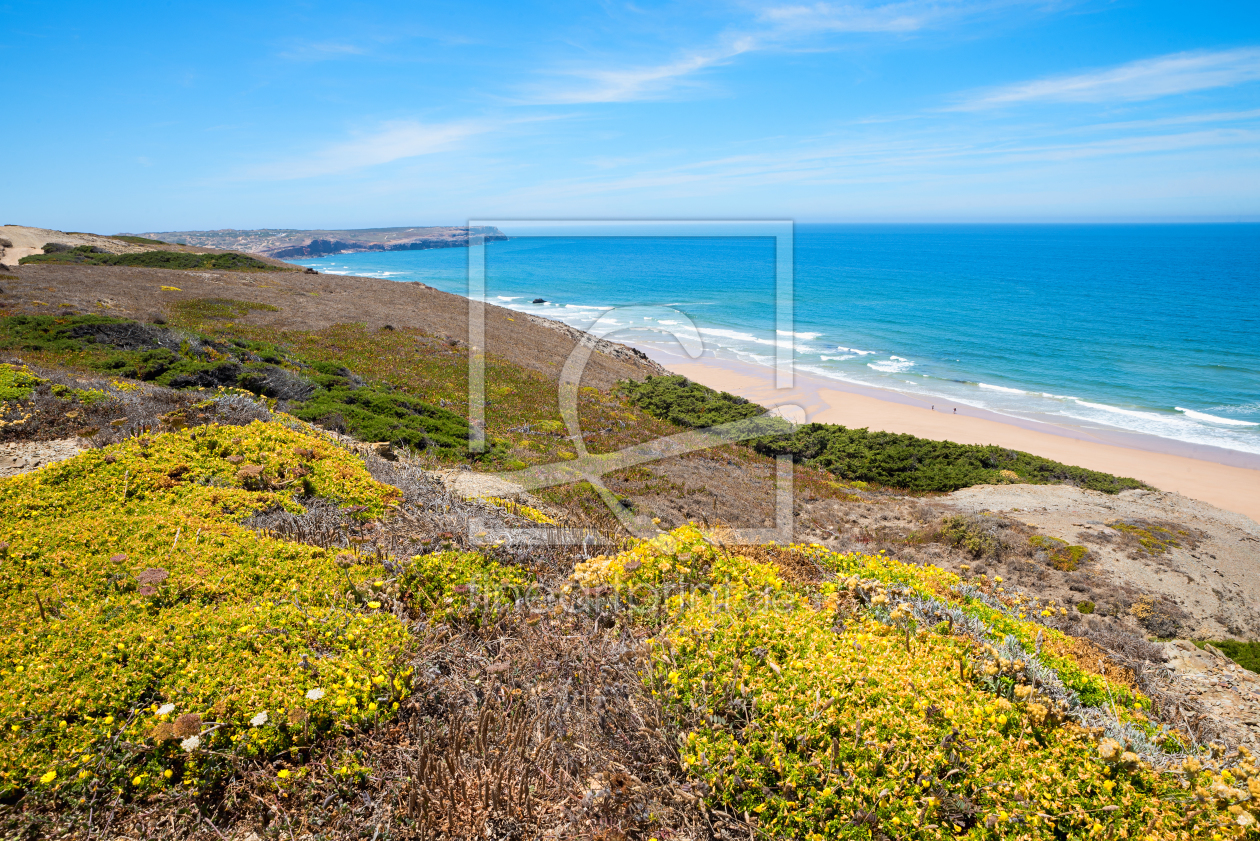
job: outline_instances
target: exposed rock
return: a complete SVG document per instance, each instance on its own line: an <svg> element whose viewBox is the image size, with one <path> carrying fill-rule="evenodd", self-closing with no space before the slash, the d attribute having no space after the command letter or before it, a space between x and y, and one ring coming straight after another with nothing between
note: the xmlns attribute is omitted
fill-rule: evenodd
<svg viewBox="0 0 1260 841"><path fill-rule="evenodd" d="M73 457L88 445L86 441L78 437L54 440L29 442L13 442L0 444L0 479L32 471L44 466Z"/></svg>

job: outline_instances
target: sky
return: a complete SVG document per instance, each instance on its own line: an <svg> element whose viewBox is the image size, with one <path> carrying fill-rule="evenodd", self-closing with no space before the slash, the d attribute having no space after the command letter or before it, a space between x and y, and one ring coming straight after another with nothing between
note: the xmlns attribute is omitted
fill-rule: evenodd
<svg viewBox="0 0 1260 841"><path fill-rule="evenodd" d="M0 134L0 222L109 233L233 228L346 228L460 223L473 219L704 218L794 219L801 222L1260 221L1260 2L954 0L879 2L411 2L34 3L0 0L0 86L8 118Z"/></svg>

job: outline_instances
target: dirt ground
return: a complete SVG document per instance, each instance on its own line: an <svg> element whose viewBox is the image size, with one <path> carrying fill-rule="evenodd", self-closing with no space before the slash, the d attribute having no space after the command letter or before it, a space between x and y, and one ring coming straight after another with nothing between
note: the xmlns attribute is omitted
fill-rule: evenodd
<svg viewBox="0 0 1260 841"><path fill-rule="evenodd" d="M999 511L1043 533L1089 549L1091 558L1082 567L1088 590L1079 593L1076 600L1090 599L1113 615L1122 612L1109 596L1127 587L1168 600L1187 615L1181 622L1183 633L1200 639L1260 638L1260 618L1255 607L1260 604L1260 526L1248 518L1178 494L1130 490L1114 496L1067 486L975 486L949 495L947 504L964 512ZM1115 522L1163 524L1180 544L1148 550L1124 533L1106 525Z"/></svg>

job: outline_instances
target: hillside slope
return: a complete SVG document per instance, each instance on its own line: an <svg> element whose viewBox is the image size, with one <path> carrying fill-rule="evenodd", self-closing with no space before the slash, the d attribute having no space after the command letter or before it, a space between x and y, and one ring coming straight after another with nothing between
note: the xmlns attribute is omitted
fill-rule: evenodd
<svg viewBox="0 0 1260 841"><path fill-rule="evenodd" d="M1246 681L1214 652L1148 643L1144 621L1179 621L1138 590L1101 598L1073 587L1079 580L1106 594L1113 558L983 506L984 485L972 500L880 486L805 462L793 466L795 545L736 543L730 528L774 526L776 461L750 447L730 444L602 474L617 505L656 520L665 534L632 540L587 481L521 494L511 484L519 470L684 434L690 425L652 416L627 396L655 369L612 344L594 355L577 402L585 433L572 437L559 411L555 381L576 337L490 307L486 429L493 449L472 457L457 446L467 428L468 350L457 337L468 304L424 287L351 277L28 264L0 281L0 439L13 460L0 476L0 604L6 632L0 642L0 834L7 836L249 837L565 839L934 838L1252 837L1259 786ZM996 485L996 490L1071 491L1069 485ZM1120 540L1155 537L1102 524ZM1116 477L1078 475L1111 488ZM1197 678L1168 682L1168 668Z"/></svg>

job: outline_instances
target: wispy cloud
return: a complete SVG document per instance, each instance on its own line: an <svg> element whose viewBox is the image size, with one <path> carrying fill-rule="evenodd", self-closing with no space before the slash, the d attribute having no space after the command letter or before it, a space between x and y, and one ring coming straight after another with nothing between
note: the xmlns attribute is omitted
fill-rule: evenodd
<svg viewBox="0 0 1260 841"><path fill-rule="evenodd" d="M649 66L605 68L587 68L568 71L563 75L579 78L577 84L568 83L537 94L538 101L559 104L609 103L658 98L668 93L689 77L703 70L726 62L741 54L757 48L755 38L741 37L724 46L691 53L669 62Z"/></svg>
<svg viewBox="0 0 1260 841"><path fill-rule="evenodd" d="M1260 79L1260 48L1243 48L1234 50L1185 52L1131 62L1120 66L1081 74L1051 77L993 88L970 96L951 110L979 110L1026 103L1047 102L1103 103L1143 101L1171 95L1235 85Z"/></svg>
<svg viewBox="0 0 1260 841"><path fill-rule="evenodd" d="M907 0L895 3L778 5L760 9L750 25L733 29L707 46L684 51L672 60L646 65L588 66L551 71L566 81L535 89L529 99L530 103L575 104L624 102L664 98L680 88L697 84L693 78L705 70L728 63L743 54L774 49L792 49L804 39L819 35L841 33L907 33L933 25L948 17L954 17L992 6L994 2L1016 2L1012 0L934 2Z"/></svg>
<svg viewBox="0 0 1260 841"><path fill-rule="evenodd" d="M353 44L334 42L308 42L295 45L280 53L280 57L288 60L305 62L331 60L350 56L365 55L368 51L364 48Z"/></svg>
<svg viewBox="0 0 1260 841"><path fill-rule="evenodd" d="M1194 131L1139 131L1118 136L1092 137L1094 133L1116 128L1118 124L1100 124L1075 127L1081 136L1063 139L1056 128L1047 134L1044 126L1030 127L1020 136L980 139L968 131L939 125L910 133L859 132L844 138L819 138L808 144L769 143L763 151L690 161L672 166L618 173L591 171L529 187L527 201L558 201L648 193L657 199L733 195L764 187L816 189L821 186L927 184L950 178L988 179L1002 174L1011 177L1058 168L1068 171L1091 162L1120 159L1129 167L1142 158L1187 154L1193 159L1246 152L1260 142L1260 114L1244 111L1232 116L1251 123L1233 127L1216 126Z"/></svg>
<svg viewBox="0 0 1260 841"><path fill-rule="evenodd" d="M399 121L384 124L375 131L361 134L350 140L329 145L304 157L279 161L254 167L248 173L249 177L264 180L290 180L335 174L410 158L452 150L476 135L486 134L501 128L503 124L490 121L472 121L430 124L413 121Z"/></svg>
<svg viewBox="0 0 1260 841"><path fill-rule="evenodd" d="M760 15L760 19L770 24L779 35L791 33L833 33L842 32L855 33L906 32L918 30L955 8L958 4L903 2L869 6L853 4L820 3L776 6L764 10Z"/></svg>

